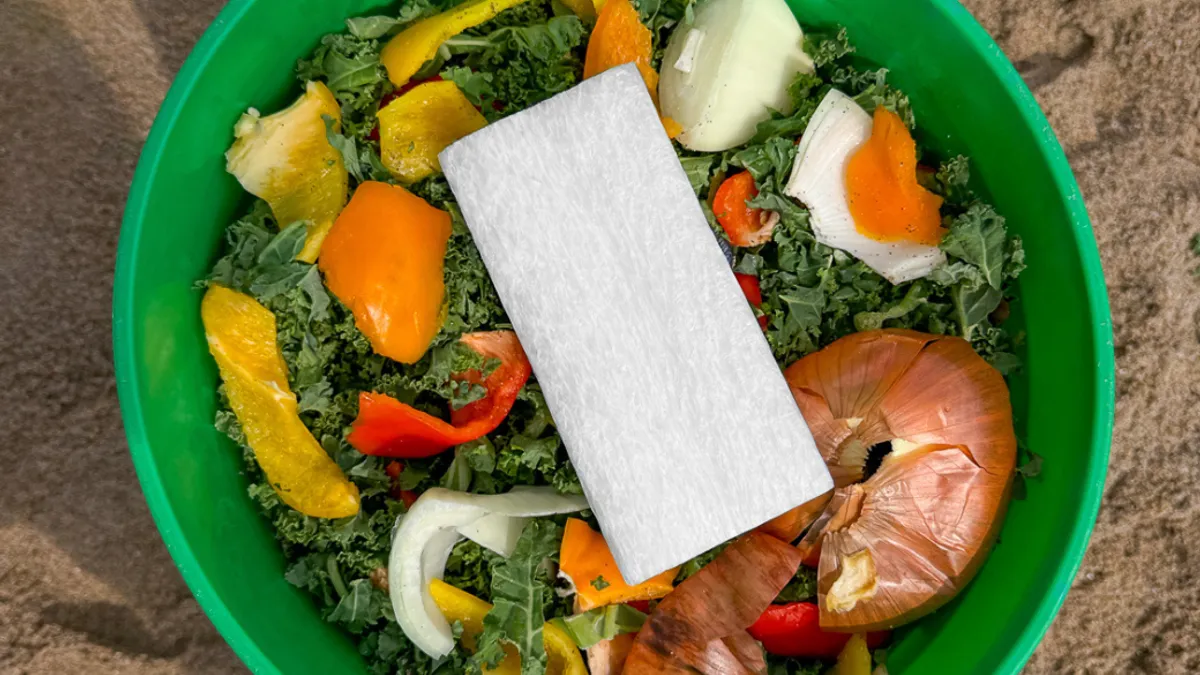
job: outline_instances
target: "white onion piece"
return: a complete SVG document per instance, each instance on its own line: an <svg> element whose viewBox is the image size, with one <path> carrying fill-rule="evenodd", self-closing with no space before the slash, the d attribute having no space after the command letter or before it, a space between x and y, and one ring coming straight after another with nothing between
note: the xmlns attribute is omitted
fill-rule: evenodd
<svg viewBox="0 0 1200 675"><path fill-rule="evenodd" d="M509 516L495 513L491 513L467 525L456 529L459 534L492 551L504 557L510 556L522 531L530 519L526 518Z"/></svg>
<svg viewBox="0 0 1200 675"><path fill-rule="evenodd" d="M790 114L792 105L787 89L799 72L813 72L813 62L803 50L803 33L795 17L784 0L708 0L697 6L693 24L681 23L674 31L665 54L658 91L663 114L679 123L683 129L678 139L683 146L697 151L722 151L747 142L754 134L758 123L768 118L772 109Z"/></svg>
<svg viewBox="0 0 1200 675"><path fill-rule="evenodd" d="M802 137L785 193L803 202L810 209L812 229L818 242L842 250L859 259L892 283L898 284L925 276L947 259L938 247L908 242L879 242L860 233L850 212L845 182L847 164L855 151L869 139L873 124L872 117L847 95L835 89L829 92L818 107Z"/></svg>
<svg viewBox="0 0 1200 675"><path fill-rule="evenodd" d="M431 581L444 575L445 565L454 546L465 536L502 555L510 555L528 518L580 511L588 507L585 497L557 495L552 488L517 488L502 495L476 495L437 488L426 491L398 521L394 531L388 566L389 594L398 623L405 634L416 647L435 658L448 654L455 646L450 627L434 602L428 590Z"/></svg>

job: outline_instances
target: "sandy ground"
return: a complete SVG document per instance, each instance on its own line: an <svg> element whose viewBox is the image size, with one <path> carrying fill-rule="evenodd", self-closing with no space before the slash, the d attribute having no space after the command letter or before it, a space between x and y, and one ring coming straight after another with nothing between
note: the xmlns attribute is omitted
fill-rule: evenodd
<svg viewBox="0 0 1200 675"><path fill-rule="evenodd" d="M0 438L0 673L179 674L243 672L240 664L205 618L178 576L154 528L137 485L120 426L111 364L110 285L121 209L142 140L175 71L222 2L217 0L0 0L0 252ZM1200 673L1200 531L1200 388L1200 283L1190 273L1200 262L1187 252L1187 241L1200 227L1200 7L1196 0L969 0L968 4L1018 65L1058 131L1087 198L1105 264L1116 325L1119 407L1106 497L1092 546L1065 607L1027 670L1031 673Z"/></svg>

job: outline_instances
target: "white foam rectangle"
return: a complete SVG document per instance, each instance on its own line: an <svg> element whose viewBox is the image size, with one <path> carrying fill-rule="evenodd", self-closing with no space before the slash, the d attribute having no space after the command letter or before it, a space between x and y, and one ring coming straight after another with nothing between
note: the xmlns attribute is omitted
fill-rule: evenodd
<svg viewBox="0 0 1200 675"><path fill-rule="evenodd" d="M719 248L635 67L623 65L460 140L440 154L441 164L502 301L525 348L588 499L627 582L637 584L832 488L832 481L751 310Z"/></svg>

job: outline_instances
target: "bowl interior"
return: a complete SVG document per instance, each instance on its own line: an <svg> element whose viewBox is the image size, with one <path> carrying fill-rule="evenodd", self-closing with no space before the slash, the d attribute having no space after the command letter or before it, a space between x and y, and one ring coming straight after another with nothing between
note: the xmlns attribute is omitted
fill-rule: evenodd
<svg viewBox="0 0 1200 675"><path fill-rule="evenodd" d="M256 672L360 672L363 666L351 641L321 619L306 595L283 580L284 561L270 531L246 496L238 451L212 427L217 377L203 338L195 280L205 274L219 249L222 229L248 201L237 182L224 171L223 153L230 142L233 122L249 106L273 111L299 93L291 71L326 32L340 29L344 18L386 9L390 0L232 0L203 38L179 75L150 134L131 192L121 235L115 292L114 323L118 384L130 447L151 511L183 576L214 623L246 663ZM910 95L926 145L940 154L969 153L976 187L991 199L1025 241L1028 262L1013 320L1027 331L1026 370L1012 381L1019 435L1045 459L1042 476L1030 482L1028 500L1013 503L996 549L973 584L948 607L900 634L888 657L892 672L917 674L945 672L1018 673L1060 606L1080 561L1099 504L1111 429L1113 368L1109 317L1094 239L1076 186L1047 121L999 49L955 0L790 0L805 24L845 24L863 57L891 68L893 80Z"/></svg>

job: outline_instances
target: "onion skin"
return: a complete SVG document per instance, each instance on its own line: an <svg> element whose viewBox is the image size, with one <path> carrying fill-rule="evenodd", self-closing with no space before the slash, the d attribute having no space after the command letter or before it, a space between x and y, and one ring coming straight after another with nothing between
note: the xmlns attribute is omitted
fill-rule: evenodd
<svg viewBox="0 0 1200 675"><path fill-rule="evenodd" d="M761 651L746 632L746 628L755 622L794 575L800 564L800 557L796 549L773 537L759 532L752 532L736 540L711 563L681 584L659 603L640 632L624 667L625 675L645 675L661 673L709 673L713 674L763 672L766 666Z"/></svg>
<svg viewBox="0 0 1200 675"><path fill-rule="evenodd" d="M976 573L996 537L1006 508L1016 460L1016 442L1007 387L1002 377L962 339L897 330L879 330L851 335L793 364L784 372L824 458L834 468L837 487L826 508L797 548L807 560L819 555L818 592L822 628L845 633L892 629L935 610L962 589ZM842 560L867 548L878 567L875 593L842 612L830 611L825 598L841 573ZM862 484L853 484L862 474L862 464L846 461L853 443L866 445L899 440L876 474Z"/></svg>

